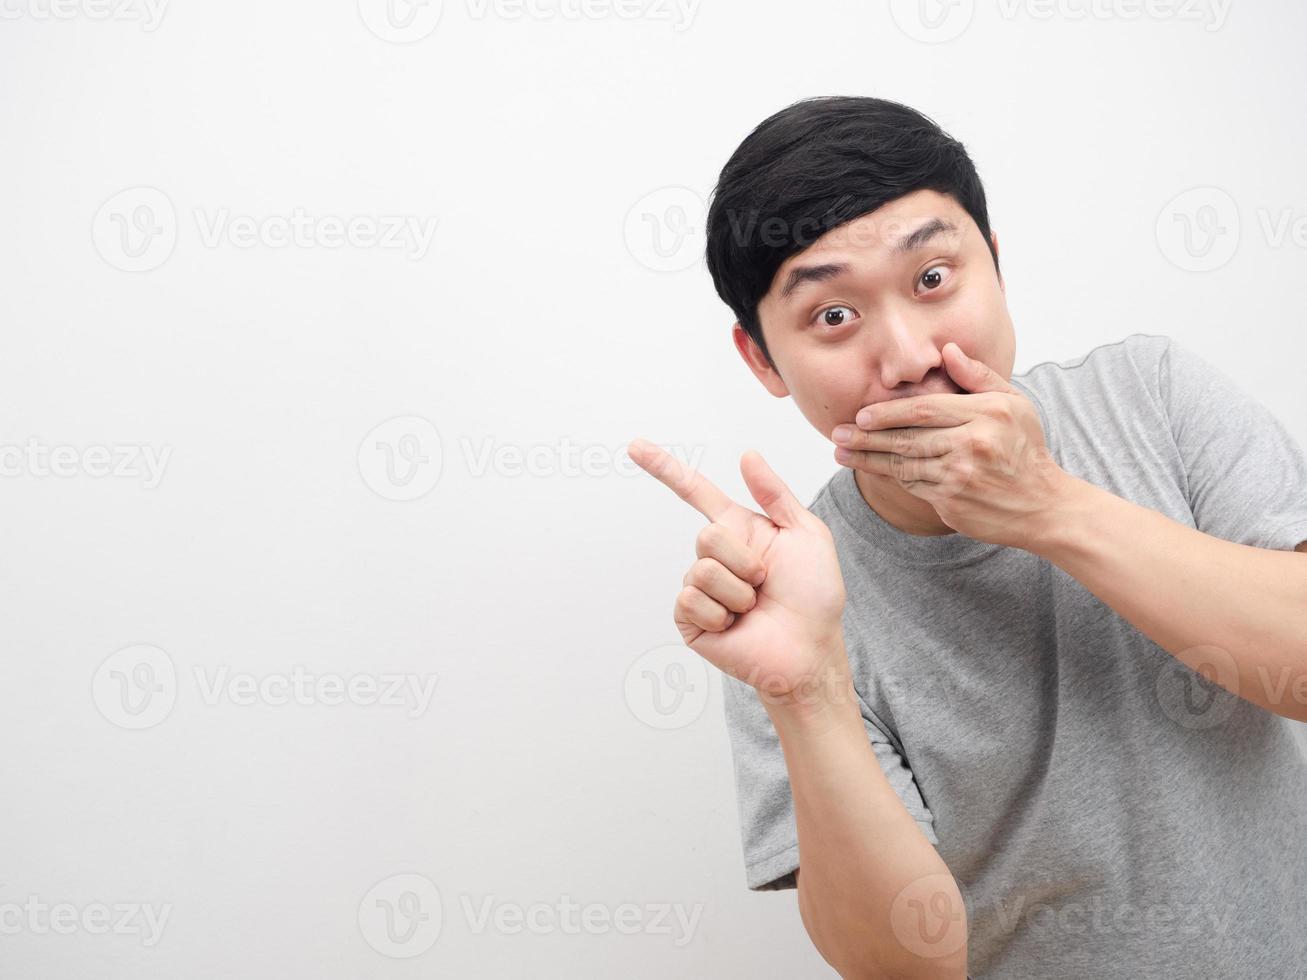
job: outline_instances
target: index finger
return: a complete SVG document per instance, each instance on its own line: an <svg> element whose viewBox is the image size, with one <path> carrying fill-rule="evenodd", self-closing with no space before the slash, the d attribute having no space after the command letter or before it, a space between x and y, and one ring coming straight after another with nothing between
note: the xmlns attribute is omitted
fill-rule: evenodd
<svg viewBox="0 0 1307 980"><path fill-rule="evenodd" d="M710 520L715 520L735 505L733 500L700 473L685 466L663 449L641 438L636 438L629 443L627 448L628 454L635 463L671 489L680 497Z"/></svg>
<svg viewBox="0 0 1307 980"><path fill-rule="evenodd" d="M875 403L861 408L855 418L855 423L860 429L869 430L914 426L935 427L949 427L964 424L977 414L976 394L935 393L908 397Z"/></svg>

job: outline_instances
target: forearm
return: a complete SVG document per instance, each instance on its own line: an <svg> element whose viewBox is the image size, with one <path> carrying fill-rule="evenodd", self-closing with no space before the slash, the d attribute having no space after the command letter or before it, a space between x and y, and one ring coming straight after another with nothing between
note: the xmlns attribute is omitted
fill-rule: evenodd
<svg viewBox="0 0 1307 980"><path fill-rule="evenodd" d="M1064 495L1030 549L1064 570L1155 643L1191 667L1226 664L1211 680L1265 709L1298 720L1307 720L1307 556L1242 545L1210 536L1070 475Z"/></svg>
<svg viewBox="0 0 1307 980"><path fill-rule="evenodd" d="M960 891L942 859L902 804L881 769L867 736L841 649L842 668L820 698L807 704L764 702L779 735L789 773L801 855L798 885L800 910L806 929L823 957L845 978L935 978L961 980L966 976L966 917ZM927 953L905 928L916 926L914 901L924 902L933 914L942 900L956 915L954 923ZM918 947L915 951L904 944L903 937Z"/></svg>

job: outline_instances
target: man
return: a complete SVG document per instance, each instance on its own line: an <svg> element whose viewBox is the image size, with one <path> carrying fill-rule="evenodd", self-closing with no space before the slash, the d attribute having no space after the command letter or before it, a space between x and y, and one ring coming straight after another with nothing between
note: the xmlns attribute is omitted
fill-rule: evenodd
<svg viewBox="0 0 1307 980"><path fill-rule="evenodd" d="M750 889L797 888L801 917L820 954L846 978L1285 978L1307 975L1307 771L1291 720L1307 720L1307 554L1307 497L1307 459L1276 418L1206 361L1164 336L1135 333L1066 364L1044 363L1013 377L1015 340L983 189L965 148L912 108L873 98L823 98L796 103L760 124L725 165L709 212L708 265L718 292L735 314L734 346L770 394L792 397L843 466L805 509L756 452L744 454L741 474L764 514L747 509L643 439L631 442L630 456L708 517L673 614L686 643L722 670Z"/></svg>

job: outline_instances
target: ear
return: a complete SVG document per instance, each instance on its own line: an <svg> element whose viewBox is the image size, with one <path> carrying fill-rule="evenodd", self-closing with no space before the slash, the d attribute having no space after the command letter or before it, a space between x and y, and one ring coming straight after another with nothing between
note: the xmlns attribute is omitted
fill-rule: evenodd
<svg viewBox="0 0 1307 980"><path fill-rule="evenodd" d="M734 345L752 372L769 392L778 398L789 395L788 388L775 368L769 365L761 349L737 321L731 329Z"/></svg>

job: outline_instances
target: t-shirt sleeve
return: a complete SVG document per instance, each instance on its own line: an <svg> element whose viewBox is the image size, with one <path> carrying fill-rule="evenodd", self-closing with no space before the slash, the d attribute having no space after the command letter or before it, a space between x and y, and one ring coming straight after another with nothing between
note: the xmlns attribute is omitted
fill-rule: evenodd
<svg viewBox="0 0 1307 980"><path fill-rule="evenodd" d="M1197 529L1219 538L1256 547L1290 551L1307 536L1307 455L1282 423L1268 409L1205 359L1170 338L1159 362L1158 390L1186 476L1185 491Z"/></svg>
<svg viewBox="0 0 1307 980"><path fill-rule="evenodd" d="M722 678L727 727L732 753L747 886L752 891L792 889L797 887L794 872L799 866L799 853L792 795L780 740L755 689L734 677L723 673ZM860 708L870 741L881 768L900 799L931 844L938 844L931 814L922 799L910 768L860 698Z"/></svg>

